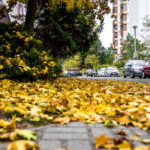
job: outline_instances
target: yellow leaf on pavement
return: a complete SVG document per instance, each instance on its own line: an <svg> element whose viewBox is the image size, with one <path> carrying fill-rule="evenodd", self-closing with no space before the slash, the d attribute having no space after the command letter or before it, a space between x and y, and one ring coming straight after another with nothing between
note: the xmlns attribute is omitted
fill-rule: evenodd
<svg viewBox="0 0 150 150"><path fill-rule="evenodd" d="M110 142L111 138L106 136L104 135L106 134L104 134L100 136L95 138L96 148L96 149L102 147L104 147L109 140Z"/></svg>
<svg viewBox="0 0 150 150"><path fill-rule="evenodd" d="M39 145L34 142L30 141L23 140L19 140L14 142L13 142L8 145L6 149L7 150L22 150L35 149L35 148L40 149Z"/></svg>
<svg viewBox="0 0 150 150"><path fill-rule="evenodd" d="M119 150L131 150L131 147L129 142L125 141L123 141L123 143L116 146Z"/></svg>

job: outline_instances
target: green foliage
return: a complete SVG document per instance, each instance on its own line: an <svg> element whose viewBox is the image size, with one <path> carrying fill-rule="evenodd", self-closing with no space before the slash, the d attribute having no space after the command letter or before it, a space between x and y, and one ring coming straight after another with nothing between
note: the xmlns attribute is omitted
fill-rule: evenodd
<svg viewBox="0 0 150 150"><path fill-rule="evenodd" d="M34 80L40 78L52 77L56 77L60 71L60 67L57 62L55 62L53 58L49 57L42 49L42 42L29 35L28 34L28 33L24 31L22 26L13 23L11 24L0 24L0 68L1 78L7 78L25 80Z"/></svg>
<svg viewBox="0 0 150 150"><path fill-rule="evenodd" d="M36 36L43 41L44 47L53 57L58 58L67 58L68 56L72 56L78 52L80 51L82 53L88 51L90 46L96 37L96 30L93 30L95 26L94 27L95 23L94 17L89 23L89 18L91 17L92 13L87 14L83 11L76 7L70 10L66 10L66 4L64 3L65 4L62 3L58 10L57 8L54 13L52 9L50 9L52 4L49 2L47 6L43 6L42 11L38 17L38 27L36 31Z"/></svg>
<svg viewBox="0 0 150 150"><path fill-rule="evenodd" d="M120 58L124 61L129 60L127 59L131 59L133 58L134 50L134 37L132 37L129 33L127 37L127 38L124 43L122 49L123 47L123 51L122 58ZM136 47L138 55L138 59L145 59L147 56L148 49L145 43L143 43L139 40L136 40Z"/></svg>
<svg viewBox="0 0 150 150"><path fill-rule="evenodd" d="M125 61L124 61L121 59L117 61L112 64L118 68L120 68L124 67L125 63Z"/></svg>
<svg viewBox="0 0 150 150"><path fill-rule="evenodd" d="M85 63L84 63L86 68L90 68L99 69L100 68L99 59L97 55L93 54L92 55L88 55L85 59Z"/></svg>
<svg viewBox="0 0 150 150"><path fill-rule="evenodd" d="M113 49L112 45L107 49L106 49L103 56L104 58L104 62L105 64L109 64L112 65L114 60L113 53Z"/></svg>
<svg viewBox="0 0 150 150"><path fill-rule="evenodd" d="M72 57L70 57L70 58L65 60L63 66L64 71L65 70L69 70L71 66L72 67L75 68L79 68L81 64L81 56L79 52L78 54L77 54Z"/></svg>

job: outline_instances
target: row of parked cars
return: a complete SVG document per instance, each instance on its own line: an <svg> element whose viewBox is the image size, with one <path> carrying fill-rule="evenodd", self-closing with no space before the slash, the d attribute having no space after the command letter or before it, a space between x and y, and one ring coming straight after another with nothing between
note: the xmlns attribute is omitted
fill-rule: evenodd
<svg viewBox="0 0 150 150"><path fill-rule="evenodd" d="M115 67L109 67L105 68L102 68L98 70L91 69L87 69L85 72L85 74L88 78L88 76L93 77L105 77L116 76L120 76L120 74L119 70ZM67 76L82 76L82 73L78 71L64 71L64 73L63 74Z"/></svg>
<svg viewBox="0 0 150 150"><path fill-rule="evenodd" d="M146 62L143 60L128 60L125 65L124 68L123 72L123 76L125 79L128 75L129 76L132 78L133 78L137 76L141 78L143 78L150 77L150 60ZM96 77L115 77L120 76L120 74L119 70L115 67L108 67L106 68L102 68L98 70L91 69L87 69L85 72L85 76ZM82 73L78 71L64 71L64 73L62 73L66 76L82 76Z"/></svg>
<svg viewBox="0 0 150 150"><path fill-rule="evenodd" d="M143 78L150 77L150 60L146 62L143 60L128 60L125 65L124 67L123 76L125 79L127 76L131 76L129 77L134 78L136 76L141 77L139 78Z"/></svg>
<svg viewBox="0 0 150 150"><path fill-rule="evenodd" d="M91 70L93 69L86 70L85 74L86 76L90 76L93 77L91 76L96 77L107 77L120 76L120 74L119 70L115 67L109 67L105 68L102 68L96 71L97 70Z"/></svg>

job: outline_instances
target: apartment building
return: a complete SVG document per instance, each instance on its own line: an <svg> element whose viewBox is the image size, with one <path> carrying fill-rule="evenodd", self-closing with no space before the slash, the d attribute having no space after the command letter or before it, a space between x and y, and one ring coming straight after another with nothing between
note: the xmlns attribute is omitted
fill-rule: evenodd
<svg viewBox="0 0 150 150"><path fill-rule="evenodd" d="M133 37L134 35L134 31L133 26L137 26L137 39L142 40L141 36L142 32L143 25L143 21L146 16L150 16L150 0L114 0L113 7L112 15L113 17L113 40L114 56L117 58L119 58L123 52L122 45L128 34L129 32Z"/></svg>
<svg viewBox="0 0 150 150"><path fill-rule="evenodd" d="M113 9L113 19L114 17L113 22L113 41L114 55L115 57L119 57L121 55L123 51L122 46L123 42L126 38L129 31L128 25L129 23L129 16L128 18L129 12L129 1L127 0L114 0Z"/></svg>
<svg viewBox="0 0 150 150"><path fill-rule="evenodd" d="M12 22L16 21L20 24L22 24L24 22L25 18L26 11L25 6L26 5L21 2L16 2L18 3L14 6L12 11L8 13L6 11L5 13L5 17L0 20L0 22ZM8 6L7 1L9 0L0 0L0 5L4 5Z"/></svg>

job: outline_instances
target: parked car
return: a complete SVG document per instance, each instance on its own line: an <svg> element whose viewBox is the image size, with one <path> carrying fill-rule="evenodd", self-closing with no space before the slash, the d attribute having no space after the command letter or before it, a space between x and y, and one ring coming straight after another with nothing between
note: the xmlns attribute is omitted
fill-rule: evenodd
<svg viewBox="0 0 150 150"><path fill-rule="evenodd" d="M132 78L134 78L136 76L142 77L143 68L145 63L145 61L143 60L130 60L128 61L127 61L124 67L123 76L125 79L128 75L129 76Z"/></svg>
<svg viewBox="0 0 150 150"><path fill-rule="evenodd" d="M89 70L86 70L85 74L88 78L88 76L95 77L97 76L97 74L96 70L91 69L87 69Z"/></svg>
<svg viewBox="0 0 150 150"><path fill-rule="evenodd" d="M82 76L82 73L78 71L70 71L68 74L68 76L75 76L73 77L78 76Z"/></svg>
<svg viewBox="0 0 150 150"><path fill-rule="evenodd" d="M115 67L107 67L105 72L106 76L111 77L116 76L120 76L120 74L119 70Z"/></svg>
<svg viewBox="0 0 150 150"><path fill-rule="evenodd" d="M101 77L105 76L105 72L106 68L101 68L99 71L98 69L97 76Z"/></svg>
<svg viewBox="0 0 150 150"><path fill-rule="evenodd" d="M146 62L143 68L142 77L143 78L150 77L150 60Z"/></svg>
<svg viewBox="0 0 150 150"><path fill-rule="evenodd" d="M63 71L63 75L67 76L69 72L70 71Z"/></svg>
<svg viewBox="0 0 150 150"><path fill-rule="evenodd" d="M82 73L78 71L65 71L64 70L63 75L68 76L82 76Z"/></svg>

